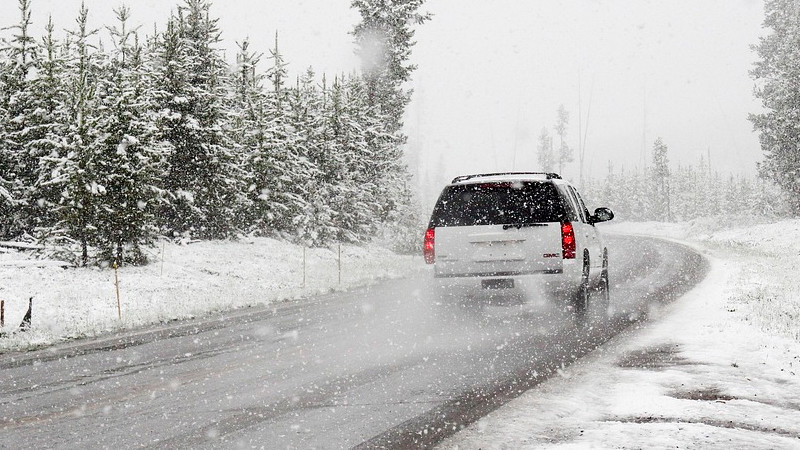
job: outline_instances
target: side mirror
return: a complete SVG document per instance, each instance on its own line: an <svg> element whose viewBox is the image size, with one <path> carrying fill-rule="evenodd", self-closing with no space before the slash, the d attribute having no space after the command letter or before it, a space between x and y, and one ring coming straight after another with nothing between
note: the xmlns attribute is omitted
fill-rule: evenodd
<svg viewBox="0 0 800 450"><path fill-rule="evenodd" d="M602 207L596 209L593 216L590 217L590 221L592 224L597 223L609 221L614 218L614 213L608 208Z"/></svg>

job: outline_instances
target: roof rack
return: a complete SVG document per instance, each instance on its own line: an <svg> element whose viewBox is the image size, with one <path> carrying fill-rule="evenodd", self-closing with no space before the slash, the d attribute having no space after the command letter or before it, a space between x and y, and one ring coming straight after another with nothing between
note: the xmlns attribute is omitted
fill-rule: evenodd
<svg viewBox="0 0 800 450"><path fill-rule="evenodd" d="M499 173L495 173L477 174L457 176L452 180L452 184L461 182L476 178L494 176L519 175L545 175L547 179L561 179L560 175L556 173L548 172L503 172Z"/></svg>

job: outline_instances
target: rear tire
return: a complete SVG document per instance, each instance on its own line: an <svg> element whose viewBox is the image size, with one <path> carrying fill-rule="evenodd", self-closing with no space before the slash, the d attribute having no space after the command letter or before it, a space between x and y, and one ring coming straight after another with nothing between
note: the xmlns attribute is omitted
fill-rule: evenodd
<svg viewBox="0 0 800 450"><path fill-rule="evenodd" d="M603 317L608 316L608 310L610 303L610 285L608 269L608 258L607 249L604 248L602 269L601 273L599 291L600 289L599 305Z"/></svg>
<svg viewBox="0 0 800 450"><path fill-rule="evenodd" d="M590 281L589 277L590 273L590 261L588 255L584 255L581 281L579 287L574 295L573 304L576 315L581 318L584 317L589 304L590 292Z"/></svg>

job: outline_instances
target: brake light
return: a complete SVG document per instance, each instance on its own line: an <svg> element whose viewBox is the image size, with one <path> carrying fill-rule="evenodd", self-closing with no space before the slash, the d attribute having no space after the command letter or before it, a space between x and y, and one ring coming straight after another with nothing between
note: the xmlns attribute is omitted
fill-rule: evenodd
<svg viewBox="0 0 800 450"><path fill-rule="evenodd" d="M576 255L576 244L574 230L572 224L569 222L563 222L561 225L562 247L562 253L564 259L575 259Z"/></svg>
<svg viewBox="0 0 800 450"><path fill-rule="evenodd" d="M434 240L435 236L435 228L428 228L425 234L423 250L424 257L427 264L433 264L435 260Z"/></svg>

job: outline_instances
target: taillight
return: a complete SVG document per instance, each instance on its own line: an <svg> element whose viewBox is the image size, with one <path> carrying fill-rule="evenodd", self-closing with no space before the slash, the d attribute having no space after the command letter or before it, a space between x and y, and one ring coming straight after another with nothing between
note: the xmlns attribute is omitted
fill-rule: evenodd
<svg viewBox="0 0 800 450"><path fill-rule="evenodd" d="M435 228L428 228L425 234L423 250L424 257L427 264L433 264L435 260L434 240L435 234Z"/></svg>
<svg viewBox="0 0 800 450"><path fill-rule="evenodd" d="M575 259L576 255L576 244L574 230L572 224L569 222L563 222L561 225L562 247L563 259Z"/></svg>

